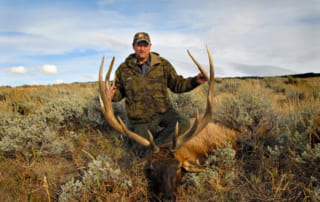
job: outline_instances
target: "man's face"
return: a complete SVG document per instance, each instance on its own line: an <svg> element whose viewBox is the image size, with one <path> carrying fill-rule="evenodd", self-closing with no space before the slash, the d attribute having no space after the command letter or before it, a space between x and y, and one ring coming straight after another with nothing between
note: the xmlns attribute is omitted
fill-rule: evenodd
<svg viewBox="0 0 320 202"><path fill-rule="evenodd" d="M142 41L142 42L137 43L133 45L133 48L135 52L137 57L140 61L144 61L147 60L150 52L151 46L152 45L146 42Z"/></svg>

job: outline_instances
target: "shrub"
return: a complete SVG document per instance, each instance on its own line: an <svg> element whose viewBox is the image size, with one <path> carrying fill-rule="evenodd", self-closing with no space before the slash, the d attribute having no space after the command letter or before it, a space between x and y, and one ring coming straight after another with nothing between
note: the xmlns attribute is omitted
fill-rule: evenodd
<svg viewBox="0 0 320 202"><path fill-rule="evenodd" d="M83 113L83 109L79 101L75 99L71 99L67 97L61 97L63 98L58 98L51 101L46 105L44 107L41 111L38 111L39 116L40 116L45 119L46 122L51 124L54 125L61 126L65 124L67 125L72 122L79 123L79 119L82 117Z"/></svg>
<svg viewBox="0 0 320 202"><path fill-rule="evenodd" d="M239 82L233 81L226 81L219 85L219 90L217 91L222 92L227 92L232 94L236 94L236 92L237 92L241 85Z"/></svg>
<svg viewBox="0 0 320 202"><path fill-rule="evenodd" d="M125 196L117 194L119 192L128 194L133 187L133 183L130 177L124 172L120 168L118 164L114 162L111 158L106 155L102 154L88 164L88 168L84 172L81 178L77 180L73 179L61 186L61 192L59 195L59 201L63 202L66 201L80 201L84 198L87 198L87 201L103 201L116 200L125 199Z"/></svg>
<svg viewBox="0 0 320 202"><path fill-rule="evenodd" d="M200 112L204 111L204 110L206 106L206 100L202 98L207 97L208 85L202 85L197 88L194 91L181 94L170 93L170 97L172 101L173 107L190 117L194 116L198 111Z"/></svg>
<svg viewBox="0 0 320 202"><path fill-rule="evenodd" d="M28 159L37 155L43 156L44 155L58 155L65 151L69 149L71 145L70 140L58 136L57 133L49 128L46 123L41 117L34 115L30 115L25 118L17 117L11 117L1 121L1 127L3 136L0 141L0 149L1 151L14 156L15 152L21 154L27 159Z"/></svg>
<svg viewBox="0 0 320 202"><path fill-rule="evenodd" d="M94 127L94 128L102 126L105 121L102 114L100 107L99 98L97 95L94 99L89 99L85 104L83 107L83 113L84 113L80 120L81 121L81 125L85 126Z"/></svg>
<svg viewBox="0 0 320 202"><path fill-rule="evenodd" d="M182 187L186 190L194 190L193 197L200 201L207 201L209 198L213 201L233 201L239 199L238 195L234 193L230 193L230 190L232 190L236 183L238 179L238 175L236 167L236 159L235 161L236 152L229 143L225 148L219 148L208 155L208 156L203 165L205 168L202 172L198 173L187 173L182 182Z"/></svg>
<svg viewBox="0 0 320 202"><path fill-rule="evenodd" d="M287 80L284 81L285 84L291 84L296 85L300 82L297 81L299 80L291 76L287 76Z"/></svg>
<svg viewBox="0 0 320 202"><path fill-rule="evenodd" d="M305 100L306 98L306 92L304 90L298 89L292 89L288 88L285 90L285 94L286 96L288 101L299 102L297 101Z"/></svg>
<svg viewBox="0 0 320 202"><path fill-rule="evenodd" d="M272 89L275 93L285 93L286 88L285 88L286 86L282 83L284 82L281 82L280 78L266 78L264 79L265 83L265 87L268 88Z"/></svg>
<svg viewBox="0 0 320 202"><path fill-rule="evenodd" d="M276 116L272 107L271 100L265 95L259 92L252 90L240 90L237 95L233 96L226 97L217 107L214 113L214 120L223 124L238 131L245 132L251 135L256 135L260 128L266 126L262 123L268 122L273 128L276 124ZM267 119L267 121L264 120Z"/></svg>

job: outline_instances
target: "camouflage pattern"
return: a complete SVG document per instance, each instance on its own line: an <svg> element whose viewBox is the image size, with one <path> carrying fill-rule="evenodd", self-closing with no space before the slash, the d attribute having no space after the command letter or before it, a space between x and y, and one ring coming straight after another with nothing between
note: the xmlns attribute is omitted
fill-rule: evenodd
<svg viewBox="0 0 320 202"><path fill-rule="evenodd" d="M190 121L188 117L171 107L167 112L161 114L148 123L134 124L131 125L133 131L146 139L150 139L147 131L148 130L153 134L155 145L161 145L172 141L176 126L176 122L179 122L179 134L183 134L190 126ZM145 147L138 144L132 144L132 141L130 145L133 152L135 152L138 156L142 157L146 151L147 151Z"/></svg>
<svg viewBox="0 0 320 202"><path fill-rule="evenodd" d="M146 123L150 121L159 114L163 113L172 107L172 106L167 89L169 88L172 92L179 93L190 91L198 85L195 77L184 78L176 73L176 72L172 65L165 59L159 56L159 54L152 52L150 55L149 67L145 75L142 74L142 70L137 64L135 54L131 54L126 59L118 68L116 72L115 84L117 88L113 101L119 101L125 97L126 108L127 114L132 123Z"/></svg>
<svg viewBox="0 0 320 202"><path fill-rule="evenodd" d="M148 34L144 32L139 32L134 35L133 44L135 44L143 41L149 43L147 44L151 44L151 40L150 39L149 34Z"/></svg>

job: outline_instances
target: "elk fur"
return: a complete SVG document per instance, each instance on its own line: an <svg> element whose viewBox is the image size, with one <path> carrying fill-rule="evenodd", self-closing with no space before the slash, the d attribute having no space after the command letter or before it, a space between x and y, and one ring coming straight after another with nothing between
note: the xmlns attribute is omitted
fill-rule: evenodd
<svg viewBox="0 0 320 202"><path fill-rule="evenodd" d="M238 132L228 128L216 123L210 122L199 134L188 141L180 148L175 152L175 158L180 162L182 167L186 169L191 171L193 166L197 165L197 161L203 159L208 156L210 152L219 147L224 147L229 141L235 147L235 138L238 134Z"/></svg>

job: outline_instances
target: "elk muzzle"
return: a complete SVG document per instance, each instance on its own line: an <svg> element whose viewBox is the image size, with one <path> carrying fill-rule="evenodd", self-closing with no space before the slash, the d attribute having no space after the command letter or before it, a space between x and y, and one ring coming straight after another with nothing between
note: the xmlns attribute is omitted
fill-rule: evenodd
<svg viewBox="0 0 320 202"><path fill-rule="evenodd" d="M145 167L145 173L148 183L148 193L149 201L168 201L172 202L176 201L176 196L177 188L181 181L183 173L182 168L179 161L173 157L169 158L164 158L160 159L152 157L154 158L148 162Z"/></svg>

